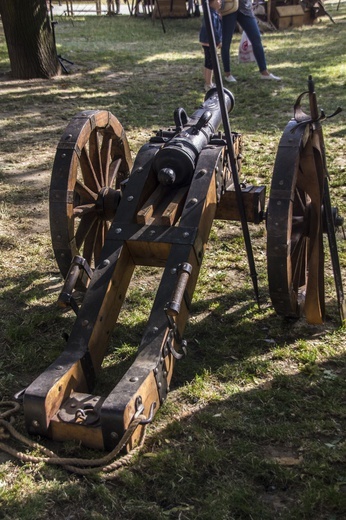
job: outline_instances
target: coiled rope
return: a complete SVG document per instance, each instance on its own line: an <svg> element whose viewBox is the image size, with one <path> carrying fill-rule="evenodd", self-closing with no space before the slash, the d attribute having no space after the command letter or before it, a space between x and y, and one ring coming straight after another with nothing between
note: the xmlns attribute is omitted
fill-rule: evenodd
<svg viewBox="0 0 346 520"><path fill-rule="evenodd" d="M13 426L14 420L14 415L18 413L20 409L19 403L12 401L0 401L0 408L10 408L0 414L0 449L23 462L44 463L60 466L69 472L81 475L93 475L98 474L103 480L111 480L116 478L123 467L129 464L135 453L139 451L143 445L146 431L146 424L142 430L138 446L129 453L119 459L114 460L130 439L139 425L146 418L142 414L133 419L123 436L115 448L105 456L97 459L71 458L66 458L60 457L52 451L19 433ZM21 452L9 446L3 441L11 437L34 450L39 450L44 454L41 456L35 456Z"/></svg>

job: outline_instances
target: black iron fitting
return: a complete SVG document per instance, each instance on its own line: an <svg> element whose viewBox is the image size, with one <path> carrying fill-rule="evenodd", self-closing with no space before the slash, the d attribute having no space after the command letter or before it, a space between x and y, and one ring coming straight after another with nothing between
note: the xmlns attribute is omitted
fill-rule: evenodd
<svg viewBox="0 0 346 520"><path fill-rule="evenodd" d="M163 352L159 359L158 363L154 370L154 374L160 401L160 405L165 401L168 391L169 393L168 378L167 380L168 372L167 359L168 349L165 347Z"/></svg>
<svg viewBox="0 0 346 520"><path fill-rule="evenodd" d="M144 407L141 396L137 396L135 403L136 411L134 415L134 419L136 419L141 415L143 415L144 409ZM143 419L139 422L140 425L144 425L149 424L153 421L154 415L154 411L156 407L156 402L153 402L150 407L149 412L149 414L147 418Z"/></svg>
<svg viewBox="0 0 346 520"><path fill-rule="evenodd" d="M174 328L170 330L167 341L167 345L168 349L172 355L176 360L180 360L187 355L187 341L182 338L181 337L175 323L174 324ZM174 339L181 347L182 352L178 352L174 347Z"/></svg>
<svg viewBox="0 0 346 520"><path fill-rule="evenodd" d="M77 316L79 308L77 303L72 294L77 282L81 275L81 272L85 272L90 280L92 276L92 271L86 259L78 255L76 255L71 262L69 270L65 280L63 288L59 296L58 301L58 305L63 308L71 307Z"/></svg>

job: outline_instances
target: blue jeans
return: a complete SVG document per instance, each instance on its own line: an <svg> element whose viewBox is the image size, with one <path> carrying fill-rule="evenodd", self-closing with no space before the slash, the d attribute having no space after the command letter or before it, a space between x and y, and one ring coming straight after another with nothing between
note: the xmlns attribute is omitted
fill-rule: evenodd
<svg viewBox="0 0 346 520"><path fill-rule="evenodd" d="M260 72L264 72L267 68L265 56L260 33L257 22L254 16L245 15L238 10L237 12L222 17L222 32L223 38L222 43L221 54L224 71L229 74L230 70L230 50L232 39L237 21L246 33L252 45L255 58Z"/></svg>

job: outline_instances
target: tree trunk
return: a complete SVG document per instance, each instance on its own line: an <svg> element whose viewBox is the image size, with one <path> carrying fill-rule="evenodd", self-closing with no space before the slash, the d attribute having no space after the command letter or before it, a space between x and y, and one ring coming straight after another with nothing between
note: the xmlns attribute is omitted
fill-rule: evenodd
<svg viewBox="0 0 346 520"><path fill-rule="evenodd" d="M54 31L51 24L47 6L46 0L0 0L0 10L11 66L11 71L13 78L21 79L40 78L50 78L60 73L61 69L56 49Z"/></svg>

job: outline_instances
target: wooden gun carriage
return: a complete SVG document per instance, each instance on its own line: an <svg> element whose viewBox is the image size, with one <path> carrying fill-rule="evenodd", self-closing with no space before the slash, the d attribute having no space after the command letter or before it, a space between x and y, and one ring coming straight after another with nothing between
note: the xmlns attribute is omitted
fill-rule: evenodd
<svg viewBox="0 0 346 520"><path fill-rule="evenodd" d="M304 114L298 98L293 118L286 127L278 148L267 211L265 211L265 186L235 186L235 170L241 167L242 139L240 134L232 133L232 145L228 145L218 128L221 124L220 101L217 88L208 92L202 105L189 117L181 107L174 112L174 127L159 131L139 152L133 165L124 129L116 118L106 110L85 111L74 117L59 140L53 170L50 191L50 217L53 248L59 268L66 281L58 300L61 307L70 306L77 315L65 349L55 362L26 389L23 402L26 426L30 433L48 436L57 440L75 439L90 447L112 451L135 417L142 417L141 423L129 440L126 449L131 450L137 443L145 424L149 423L169 392L175 362L183 356L186 346L183 335L200 269L214 219L241 220L258 224L266 220L269 290L275 310L281 315L298 318L303 312L309 322L322 323L324 319L323 232L328 233L340 312L343 318L343 291L334 230L343 221L330 204L323 138L313 85L310 78L308 96L311 114ZM136 266L153 266L162 268L162 275L135 361L107 397L93 395L92 391ZM224 105L229 113L234 105L233 94L224 89ZM86 290L82 303L79 307L74 296L74 289Z"/></svg>

